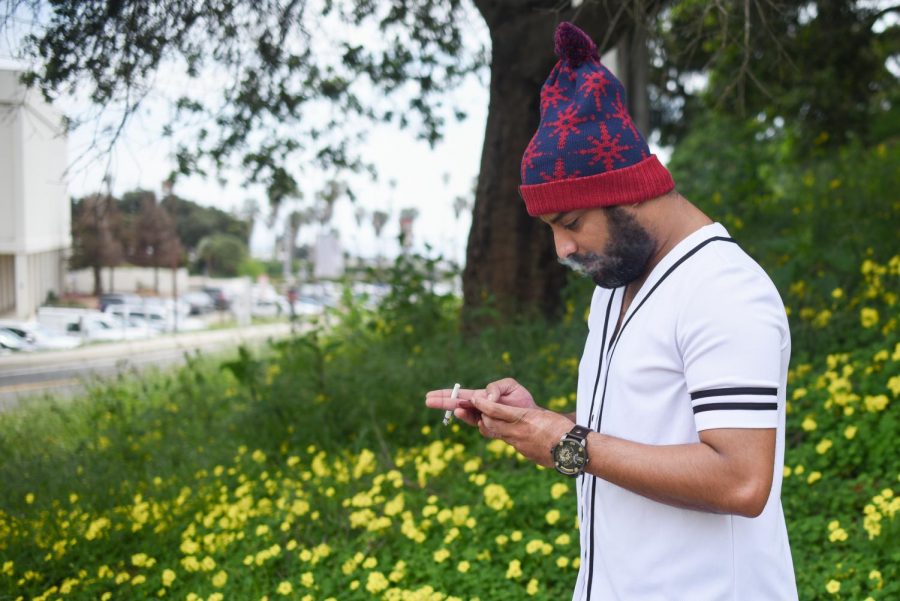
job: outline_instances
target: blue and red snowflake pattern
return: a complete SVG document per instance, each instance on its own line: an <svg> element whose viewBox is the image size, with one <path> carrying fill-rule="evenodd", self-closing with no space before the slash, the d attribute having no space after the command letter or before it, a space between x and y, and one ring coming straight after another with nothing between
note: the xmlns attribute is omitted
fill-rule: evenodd
<svg viewBox="0 0 900 601"><path fill-rule="evenodd" d="M538 129L525 151L521 164L522 185L540 184L551 181L596 175L636 164L647 158L650 153L645 141L635 127L624 102L625 94L621 82L594 58L574 68L562 60L556 65L542 89L540 101L541 119Z"/></svg>
<svg viewBox="0 0 900 601"><path fill-rule="evenodd" d="M543 115L549 107L557 109L560 102L569 102L569 99L562 94L562 87L557 79L556 81L549 85L545 85L541 94L541 114Z"/></svg>
<svg viewBox="0 0 900 601"><path fill-rule="evenodd" d="M587 136L590 147L577 152L582 155L588 155L589 159L588 164L592 166L602 161L606 171L612 170L616 168L616 163L626 161L623 152L631 150L631 146L620 144L621 132L611 137L606 126L607 125L600 123L601 136L599 140L593 136Z"/></svg>
<svg viewBox="0 0 900 601"><path fill-rule="evenodd" d="M535 165L534 160L545 155L546 154L538 151L538 146L540 145L540 141L536 137L531 140L522 159L521 176L524 181L525 177L526 169L534 169Z"/></svg>
<svg viewBox="0 0 900 601"><path fill-rule="evenodd" d="M621 94L617 91L616 95L616 99L613 103L614 112L610 113L607 117L611 119L619 120L623 129L629 129L635 140L640 140L641 138L635 127L633 122L621 98Z"/></svg>
<svg viewBox="0 0 900 601"><path fill-rule="evenodd" d="M579 126L583 123L589 121L589 117L583 117L578 115L578 107L575 103L567 105L565 109L557 113L557 120L545 124L551 129L550 136L554 137L558 136L558 141L557 145L558 149L563 149L569 136L580 133Z"/></svg>
<svg viewBox="0 0 900 601"><path fill-rule="evenodd" d="M602 99L606 94L606 89L609 85L609 81L606 76L603 70L598 70L586 73L583 78L578 88L579 93L587 97L593 97L597 112L601 112L601 103Z"/></svg>
<svg viewBox="0 0 900 601"><path fill-rule="evenodd" d="M545 182L556 181L578 177L580 176L580 171L567 172L565 163L562 158L557 158L555 162L552 174L548 174L544 172L541 172L541 177Z"/></svg>

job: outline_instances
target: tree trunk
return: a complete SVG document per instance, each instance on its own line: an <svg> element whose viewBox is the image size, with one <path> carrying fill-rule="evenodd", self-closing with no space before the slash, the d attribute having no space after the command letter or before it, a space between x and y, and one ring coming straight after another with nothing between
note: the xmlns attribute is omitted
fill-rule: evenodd
<svg viewBox="0 0 900 601"><path fill-rule="evenodd" d="M553 37L556 26L561 20L573 20L598 42L611 46L632 23L631 13L612 2L585 3L580 10L555 10L556 1L474 0L491 31L492 53L489 109L463 277L464 321L469 328L483 321L479 310L489 303L501 319L535 310L550 318L558 313L566 272L557 262L550 229L539 220L528 216L524 203L519 195L521 156L539 124L540 89L556 61L553 49Z"/></svg>
<svg viewBox="0 0 900 601"><path fill-rule="evenodd" d="M649 136L650 128L649 93L648 87L649 75L649 53L647 45L647 33L646 24L638 21L631 30L623 36L617 45L618 61L621 72L620 79L627 92L627 102L629 112L638 130L645 136Z"/></svg>
<svg viewBox="0 0 900 601"><path fill-rule="evenodd" d="M98 297L103 294L102 277L102 266L96 264L92 266L94 285L94 296Z"/></svg>

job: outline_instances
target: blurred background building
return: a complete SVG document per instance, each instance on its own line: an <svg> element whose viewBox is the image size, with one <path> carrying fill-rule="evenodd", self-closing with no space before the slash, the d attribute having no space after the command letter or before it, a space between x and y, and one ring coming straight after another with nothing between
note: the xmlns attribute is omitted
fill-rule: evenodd
<svg viewBox="0 0 900 601"><path fill-rule="evenodd" d="M20 71L0 69L0 317L30 318L50 294L58 295L63 291L66 255L71 245L71 211L64 178L67 161L66 136L61 117L34 91L28 91L19 83Z"/></svg>

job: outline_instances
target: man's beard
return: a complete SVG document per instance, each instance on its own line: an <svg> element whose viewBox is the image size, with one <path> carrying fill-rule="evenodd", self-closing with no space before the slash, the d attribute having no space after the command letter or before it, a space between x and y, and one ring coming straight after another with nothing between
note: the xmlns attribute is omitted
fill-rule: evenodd
<svg viewBox="0 0 900 601"><path fill-rule="evenodd" d="M596 285L609 289L620 287L638 279L644 272L656 248L656 243L647 231L637 221L632 215L620 207L615 206L605 209L608 221L609 240L602 254L591 253L575 254L560 260L562 264L583 275L590 277Z"/></svg>

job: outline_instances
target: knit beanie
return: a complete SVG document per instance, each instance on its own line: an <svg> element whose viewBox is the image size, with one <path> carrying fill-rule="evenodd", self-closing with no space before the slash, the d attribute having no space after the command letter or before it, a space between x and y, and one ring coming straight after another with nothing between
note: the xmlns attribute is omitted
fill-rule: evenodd
<svg viewBox="0 0 900 601"><path fill-rule="evenodd" d="M540 96L540 123L522 158L520 193L531 216L645 201L665 194L674 188L674 182L669 172L650 151L627 111L625 91L621 83L600 61L596 44L580 29L568 22L562 22L555 31L555 52L559 59L542 88Z"/></svg>

